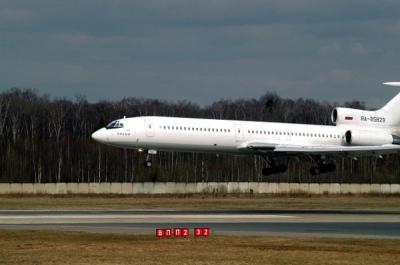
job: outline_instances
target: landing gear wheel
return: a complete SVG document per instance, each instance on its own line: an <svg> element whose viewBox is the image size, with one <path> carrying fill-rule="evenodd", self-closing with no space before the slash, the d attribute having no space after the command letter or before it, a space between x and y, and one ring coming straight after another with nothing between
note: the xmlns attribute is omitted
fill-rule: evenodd
<svg viewBox="0 0 400 265"><path fill-rule="evenodd" d="M330 164L326 164L325 167L325 171L327 172L331 172L336 170L336 165L333 163L328 163Z"/></svg>
<svg viewBox="0 0 400 265"><path fill-rule="evenodd" d="M286 172L287 168L287 166L285 165L275 165L272 167L266 167L262 169L262 173L264 176L268 176L274 174L282 173Z"/></svg>
<svg viewBox="0 0 400 265"><path fill-rule="evenodd" d="M270 168L265 167L265 168L262 169L262 175L264 176L268 176L272 174L272 172Z"/></svg>
<svg viewBox="0 0 400 265"><path fill-rule="evenodd" d="M313 175L318 175L322 172L321 171L320 167L314 166L316 167L311 167L310 170L310 174Z"/></svg>
<svg viewBox="0 0 400 265"><path fill-rule="evenodd" d="M310 174L313 175L317 175L329 172L332 172L336 170L336 165L333 163L329 163L327 164L319 164L318 166L314 166L310 168Z"/></svg>
<svg viewBox="0 0 400 265"><path fill-rule="evenodd" d="M147 168L151 168L152 166L152 161L150 160L146 160L144 163L144 167Z"/></svg>

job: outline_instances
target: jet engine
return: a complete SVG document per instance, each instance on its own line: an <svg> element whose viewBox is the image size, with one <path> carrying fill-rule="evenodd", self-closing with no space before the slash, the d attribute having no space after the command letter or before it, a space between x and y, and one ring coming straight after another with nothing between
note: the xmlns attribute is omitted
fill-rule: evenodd
<svg viewBox="0 0 400 265"><path fill-rule="evenodd" d="M388 121L387 114L383 113L379 111L370 111L362 110L347 108L334 108L331 114L331 119L332 123L338 126L343 125L371 126L374 127L382 127L386 126Z"/></svg>
<svg viewBox="0 0 400 265"><path fill-rule="evenodd" d="M396 144L397 144L398 140L393 137L392 135L385 133L373 131L353 130L347 130L345 133L345 141L347 145L359 146L370 145Z"/></svg>
<svg viewBox="0 0 400 265"><path fill-rule="evenodd" d="M340 107L333 109L332 113L331 114L331 119L332 123L336 125L349 124L357 124L361 121L361 117L364 116L367 111L360 110L348 108L338 108Z"/></svg>

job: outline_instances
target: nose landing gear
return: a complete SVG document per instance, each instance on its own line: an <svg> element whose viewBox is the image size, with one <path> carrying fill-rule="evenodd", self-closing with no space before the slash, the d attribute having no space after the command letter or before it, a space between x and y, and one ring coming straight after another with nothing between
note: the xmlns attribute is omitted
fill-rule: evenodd
<svg viewBox="0 0 400 265"><path fill-rule="evenodd" d="M150 159L146 159L144 162L144 167L147 168L151 168L152 166L152 161Z"/></svg>
<svg viewBox="0 0 400 265"><path fill-rule="evenodd" d="M151 149L146 151L146 155L144 163L144 167L147 168L151 168L152 166L151 154L152 155L158 154L156 150L151 150Z"/></svg>

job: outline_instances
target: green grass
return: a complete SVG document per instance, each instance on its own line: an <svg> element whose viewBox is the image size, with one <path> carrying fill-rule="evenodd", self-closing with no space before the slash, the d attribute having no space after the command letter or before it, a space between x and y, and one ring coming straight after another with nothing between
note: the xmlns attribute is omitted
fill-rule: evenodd
<svg viewBox="0 0 400 265"><path fill-rule="evenodd" d="M400 240L330 238L306 238L215 236L199 239L192 237L185 239L157 239L153 236L100 234L77 232L37 231L28 231L0 230L0 264L16 264L20 265L41 264L93 264L97 265L106 264L218 264L222 265L253 264L272 264L276 265L285 264L307 264L311 265L338 264L358 264L367 265L388 264L399 265L400 255Z"/></svg>
<svg viewBox="0 0 400 265"><path fill-rule="evenodd" d="M55 196L41 195L28 196L26 195L6 195L0 196L0 209L98 209L193 209L197 210L206 209L317 209L321 208L340 209L369 209L400 210L400 196L364 195L350 195L330 196L326 195L314 196L308 196L299 194L295 195L291 195L247 196L233 196L217 197L196 195L186 196L134 196L112 195L59 195Z"/></svg>

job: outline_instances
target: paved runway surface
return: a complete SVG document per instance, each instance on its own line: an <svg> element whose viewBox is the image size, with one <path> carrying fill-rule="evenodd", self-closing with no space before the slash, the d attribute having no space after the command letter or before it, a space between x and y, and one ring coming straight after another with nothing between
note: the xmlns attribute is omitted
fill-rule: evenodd
<svg viewBox="0 0 400 265"><path fill-rule="evenodd" d="M190 228L201 227L210 227L213 234L246 235L276 235L299 236L335 236L383 238L393 238L400 239L400 211L344 210L223 210L208 211L156 210L134 210L52 211L34 211L30 210L24 211L17 210L15 211L0 211L0 229L44 229L86 231L108 233L122 233L153 234L156 227L186 227Z"/></svg>

